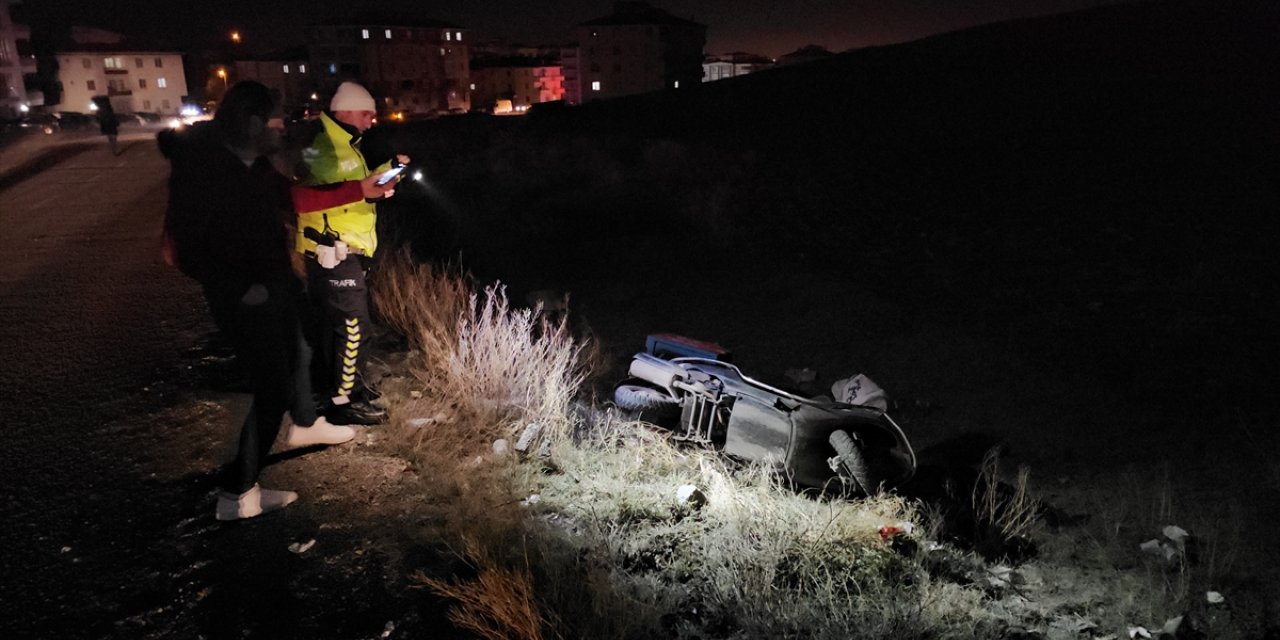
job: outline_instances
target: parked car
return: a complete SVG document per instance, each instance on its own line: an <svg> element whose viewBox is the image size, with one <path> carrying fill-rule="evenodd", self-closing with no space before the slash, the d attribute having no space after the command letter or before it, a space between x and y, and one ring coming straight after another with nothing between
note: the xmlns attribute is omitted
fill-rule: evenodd
<svg viewBox="0 0 1280 640"><path fill-rule="evenodd" d="M97 127L97 121L95 116L79 112L63 111L56 114L59 124L61 130L82 130L93 129Z"/></svg>
<svg viewBox="0 0 1280 640"><path fill-rule="evenodd" d="M19 128L24 129L35 129L43 131L46 135L55 133L61 129L61 124L58 118L54 114L42 112L29 112L18 119L16 123Z"/></svg>

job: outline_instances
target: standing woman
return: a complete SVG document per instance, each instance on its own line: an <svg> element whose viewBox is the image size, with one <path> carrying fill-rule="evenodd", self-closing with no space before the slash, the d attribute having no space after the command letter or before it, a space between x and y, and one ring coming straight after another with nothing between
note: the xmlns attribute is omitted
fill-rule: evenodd
<svg viewBox="0 0 1280 640"><path fill-rule="evenodd" d="M267 125L276 107L271 91L257 82L241 82L229 89L212 120L181 131L165 131L158 136L161 151L170 161L169 201L165 219L166 248L178 268L200 283L216 324L230 335L237 359L250 376L254 401L242 426L236 458L224 471L215 514L220 521L248 518L286 506L298 498L295 492L262 489L257 483L263 463L284 423L289 425L286 442L290 446L343 443L355 437L353 428L332 425L317 417L308 376L310 354L300 330L301 283L291 270L288 222L292 217L289 181L274 169L267 156L279 147L280 133Z"/></svg>

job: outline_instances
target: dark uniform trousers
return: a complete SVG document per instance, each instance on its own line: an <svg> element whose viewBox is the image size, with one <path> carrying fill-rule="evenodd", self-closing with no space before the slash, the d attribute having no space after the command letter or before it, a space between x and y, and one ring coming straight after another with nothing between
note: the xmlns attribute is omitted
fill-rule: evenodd
<svg viewBox="0 0 1280 640"><path fill-rule="evenodd" d="M350 254L333 269L325 269L311 256L305 261L310 295L320 311L320 326L317 331L316 347L318 351L321 376L318 386L328 397L349 396L361 388L366 355L365 342L370 333L370 315L364 267L358 254Z"/></svg>

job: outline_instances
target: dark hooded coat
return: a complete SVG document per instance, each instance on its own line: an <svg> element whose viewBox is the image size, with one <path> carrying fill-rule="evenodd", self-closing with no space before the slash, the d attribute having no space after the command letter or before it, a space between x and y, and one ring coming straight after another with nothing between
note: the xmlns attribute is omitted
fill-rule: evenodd
<svg viewBox="0 0 1280 640"><path fill-rule="evenodd" d="M222 144L212 123L200 123L188 129L162 132L158 137L160 150L171 163L168 205L164 222L165 238L177 267L202 284L210 298L237 300L254 284L263 284L273 294L297 293L301 285L292 271L287 223L293 218L289 181L274 168L267 158L259 157L249 166Z"/></svg>

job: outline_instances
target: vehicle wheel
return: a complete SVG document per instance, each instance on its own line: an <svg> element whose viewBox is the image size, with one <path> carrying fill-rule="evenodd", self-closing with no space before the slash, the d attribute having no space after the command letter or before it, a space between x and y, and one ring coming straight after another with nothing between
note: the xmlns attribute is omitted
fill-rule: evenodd
<svg viewBox="0 0 1280 640"><path fill-rule="evenodd" d="M878 494L880 489L880 480L873 472L868 464L860 443L856 441L846 432L842 430L836 430L829 435L829 442L836 451L837 456L832 459L833 467L838 466L837 472L854 479L863 493L869 496Z"/></svg>
<svg viewBox="0 0 1280 640"><path fill-rule="evenodd" d="M662 390L635 384L620 384L614 390L614 402L620 408L627 411L647 411L669 413L678 407L679 400Z"/></svg>

